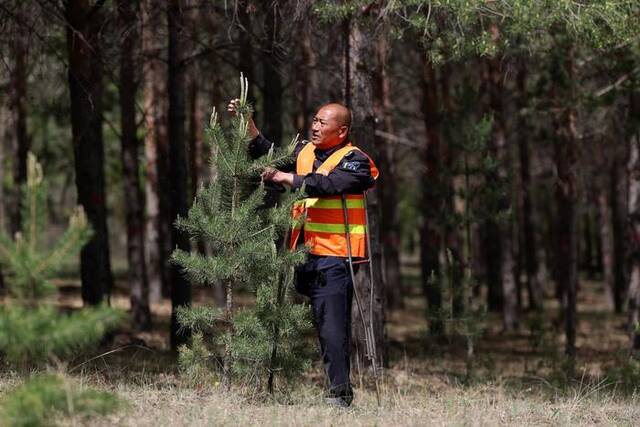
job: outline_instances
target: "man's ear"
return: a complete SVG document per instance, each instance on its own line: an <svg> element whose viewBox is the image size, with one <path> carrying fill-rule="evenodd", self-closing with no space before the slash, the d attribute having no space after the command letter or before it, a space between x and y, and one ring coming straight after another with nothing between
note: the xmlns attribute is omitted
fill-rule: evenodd
<svg viewBox="0 0 640 427"><path fill-rule="evenodd" d="M348 135L349 127L345 125L344 125L340 127L340 131L339 135L341 138L346 137L347 133Z"/></svg>

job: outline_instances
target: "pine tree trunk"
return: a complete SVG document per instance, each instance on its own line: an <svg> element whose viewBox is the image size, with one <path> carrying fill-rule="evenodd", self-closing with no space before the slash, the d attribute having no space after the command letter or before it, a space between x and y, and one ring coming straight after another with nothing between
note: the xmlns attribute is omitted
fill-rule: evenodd
<svg viewBox="0 0 640 427"><path fill-rule="evenodd" d="M4 176L5 172L5 163L7 142L12 140L11 122L12 120L11 113L5 101L0 100L0 176ZM4 185L0 185L0 230L6 233L10 231L7 219L8 214L7 210L9 203L7 203Z"/></svg>
<svg viewBox="0 0 640 427"><path fill-rule="evenodd" d="M188 200L193 201L201 184L204 171L204 151L203 136L204 116L205 106L203 106L199 92L198 69L191 71L189 86L189 123L188 150L187 150L189 161L189 191ZM204 240L198 240L196 244L199 253L203 254L207 254L207 248ZM194 19L192 24L197 25L197 21Z"/></svg>
<svg viewBox="0 0 640 427"><path fill-rule="evenodd" d="M226 319L232 330L233 328L233 289L231 281L227 281L224 283L225 301ZM230 385L231 363L231 351L230 346L228 341L226 341L225 344L223 364L223 380L227 389ZM232 334L231 330L229 333Z"/></svg>
<svg viewBox="0 0 640 427"><path fill-rule="evenodd" d="M263 106L262 110L264 113L263 131L267 138L277 146L281 145L283 133L282 120L282 93L283 89L282 84L282 79L280 74L281 60L280 43L279 22L278 2L270 1L264 1L265 12L265 30L266 38L262 53L263 79Z"/></svg>
<svg viewBox="0 0 640 427"><path fill-rule="evenodd" d="M632 355L636 359L640 358L640 228L640 133L639 129L640 121L640 92L636 91L630 94L629 135L629 160L627 168L629 180L629 197L627 221L629 228L629 259L628 269L630 276L628 291L628 326L630 337L630 347Z"/></svg>
<svg viewBox="0 0 640 427"><path fill-rule="evenodd" d="M252 37L253 33L251 31L253 24L251 17L247 10L253 4L248 0L240 0L238 3L238 19L239 23L242 27L239 32L238 43L239 47L238 54L238 58L239 70L248 80L249 85L248 90L248 100L252 105L256 106L256 100L254 92L254 87L256 81L254 59L254 41ZM257 124L260 111L258 110L254 112L254 119Z"/></svg>
<svg viewBox="0 0 640 427"><path fill-rule="evenodd" d="M4 176L5 170L5 162L7 141L12 140L11 131L11 113L3 101L0 101L0 176ZM8 232L7 209L8 204L6 198L6 193L3 185L0 185L0 230L5 233ZM5 285L3 272L0 268L0 296L4 296L7 290Z"/></svg>
<svg viewBox="0 0 640 427"><path fill-rule="evenodd" d="M612 223L614 283L614 307L616 313L622 313L624 309L627 292L627 271L625 261L627 257L626 214L628 210L626 195L628 191L624 165L628 163L627 153L622 150L623 146L614 148L615 157L610 170L610 199Z"/></svg>
<svg viewBox="0 0 640 427"><path fill-rule="evenodd" d="M451 309L453 318L459 319L465 315L466 298L465 293L465 262L464 255L465 251L463 233L470 232L472 231L461 224L450 221L445 224L445 245L447 252L448 275L451 289L452 297ZM441 77L440 75L443 113L452 118L455 113L451 92L451 81L452 67L448 64L443 64ZM456 203L456 186L454 174L449 172L446 184L446 209L447 215L458 215L462 218L465 214ZM457 154L453 137L446 127L443 133L447 142L443 151L443 163L448 171L454 171ZM467 176L465 170L465 184Z"/></svg>
<svg viewBox="0 0 640 427"><path fill-rule="evenodd" d="M584 240L583 259L585 269L589 278L594 280L596 277L596 261L595 263L596 252L594 242L594 221L592 217L591 209L588 209L584 215L583 240Z"/></svg>
<svg viewBox="0 0 640 427"><path fill-rule="evenodd" d="M11 206L11 227L12 235L20 230L21 216L21 186L26 182L27 156L30 145L30 140L27 130L27 73L28 51L28 34L23 25L15 25L11 49L14 59L14 67L11 74L11 84L13 91L13 119L15 130L14 159L12 159L13 169L13 202ZM19 19L25 19L26 7L21 4L16 13Z"/></svg>
<svg viewBox="0 0 640 427"><path fill-rule="evenodd" d="M118 0L117 4L121 38L119 95L121 119L121 157L123 169L123 178L125 201L127 236L128 277L130 292L131 311L134 327L141 330L148 330L151 325L151 316L149 304L149 289L146 270L144 242L144 198L139 177L139 164L138 157L140 145L137 135L136 112L136 100L137 82L133 58L138 40L138 32L137 15L139 11L138 0Z"/></svg>
<svg viewBox="0 0 640 427"><path fill-rule="evenodd" d="M308 135L303 133L311 129L311 118L314 111L316 98L318 95L318 76L316 72L317 62L316 53L313 49L310 32L308 28L309 24L305 22L302 25L300 32L299 48L302 59L302 67L296 70L296 81L299 104L294 119L294 127L300 134L302 139L308 139Z"/></svg>
<svg viewBox="0 0 640 427"><path fill-rule="evenodd" d="M374 158L378 158L378 147L374 146L375 136L375 115L371 101L373 97L373 83L371 73L374 68L371 62L374 52L372 42L373 36L366 31L357 20L353 18L348 27L348 40L345 59L346 71L346 82L345 95L347 106L351 109L353 117L352 134L351 139L355 142ZM369 277L366 265L361 268L356 278L355 291L361 296L365 321L371 323L378 367L386 363L385 311L384 292L385 286L382 273L382 252L380 234L381 219L379 194L374 190L367 193L368 228L371 245L371 252L373 277ZM364 342L364 332L358 311L354 304L353 330L355 339L359 342ZM360 354L360 366L364 366L364 354Z"/></svg>
<svg viewBox="0 0 640 427"><path fill-rule="evenodd" d="M493 115L493 134L489 145L490 151L497 162L497 176L492 177L496 185L492 187L501 193L498 205L501 212L508 209L511 202L508 187L510 157L507 142L503 103L504 93L502 82L501 61L500 57L487 60L487 86L489 90L489 101ZM500 266L500 278L502 294L502 309L503 325L506 330L514 330L518 325L518 298L517 289L513 273L514 269L514 263L512 243L513 239L512 222L510 218L500 219L496 226L496 237L499 242L500 250L499 262ZM500 36L499 30L495 24L492 28L493 37L497 40Z"/></svg>
<svg viewBox="0 0 640 427"><path fill-rule="evenodd" d="M499 311L504 314L505 307L503 291L504 287L503 280L504 274L503 251L503 228L494 216L488 216L483 225L483 242L487 275L487 306L490 311ZM495 74L499 74L499 70L492 70L497 66L486 60L481 75L483 91L488 95L488 102L494 117L494 133L489 144L489 154L500 163L498 144L503 144L504 130L500 122L502 119L500 99L500 87L496 88L493 79ZM490 170L485 173L485 181L488 188L498 191L502 188L501 175L499 170Z"/></svg>
<svg viewBox="0 0 640 427"><path fill-rule="evenodd" d="M168 73L169 119L169 148L170 160L169 167L171 206L170 225L178 216L186 217L188 209L187 197L188 193L188 179L187 162L185 146L185 123L186 119L185 102L185 64L182 58L183 51L184 7L183 0L171 0L169 4L168 15L169 42L168 47L169 62ZM176 312L178 307L191 305L191 288L185 277L181 274L177 265L170 266L172 314L171 319L171 348L175 349L188 340L188 332L180 332L180 327L177 321ZM189 251L190 245L188 236L173 226L171 232L171 247Z"/></svg>
<svg viewBox="0 0 640 427"><path fill-rule="evenodd" d="M82 298L85 304L99 304L110 291L112 283L107 226L106 220L104 158L104 150L102 132L102 70L100 29L103 24L102 4L98 3L94 6L87 0L68 0L66 4L65 16L67 21L67 48L69 60L69 70L68 74L71 105L71 120L75 162L76 182L79 203L83 206L94 233L93 238L82 248L81 257Z"/></svg>
<svg viewBox="0 0 640 427"><path fill-rule="evenodd" d="M575 342L576 338L577 318L576 310L577 302L577 207L578 200L577 179L577 145L576 112L573 103L576 98L575 87L575 80L574 47L570 46L566 49L561 49L562 55L555 58L558 63L553 64L554 72L559 74L554 76L551 97L556 112L553 118L553 124L555 133L554 150L554 159L557 176L555 195L557 207L557 278L559 287L563 294L566 341L565 352L572 362L575 362L576 350Z"/></svg>
<svg viewBox="0 0 640 427"><path fill-rule="evenodd" d="M603 268L603 283L607 300L611 307L615 307L614 298L614 275L613 262L614 264L613 240L611 226L612 219L607 192L603 186L600 186L597 196L598 215L599 223L599 236L601 243L601 261Z"/></svg>
<svg viewBox="0 0 640 427"><path fill-rule="evenodd" d="M527 121L523 116L523 112L527 105L527 98L526 83L527 75L525 64L520 64L517 78L518 84L520 113L518 117L519 128L518 141L518 149L520 168L520 179L521 187L520 192L522 199L522 250L525 261L529 302L529 308L533 310L541 310L543 306L543 284L539 279L539 264L536 232L537 226L533 204L532 189L533 184L531 174L531 154L529 146L529 127Z"/></svg>
<svg viewBox="0 0 640 427"><path fill-rule="evenodd" d="M396 163L395 159L394 146L385 139L377 137L375 143L381 155L377 163L384 178L379 185L380 198L382 207L381 226L381 240L383 244L383 275L385 275L385 295L388 309L399 309L404 307L404 292L401 279L399 253L400 245L397 191ZM391 102L390 87L390 81L387 69L387 56L389 51L388 40L388 29L384 33L380 33L375 44L376 66L375 76L374 107L378 122L383 131L393 135L394 131L391 114L393 107Z"/></svg>
<svg viewBox="0 0 640 427"><path fill-rule="evenodd" d="M144 59L143 66L143 98L146 134L144 142L146 165L145 195L146 199L145 248L151 302L159 303L163 296L167 275L166 255L165 250L168 237L168 229L166 225L166 202L161 203L161 199L166 199L166 189L160 185L167 182L159 177L166 176L167 170L166 164L168 141L167 128L166 65L163 59L164 41L159 37L163 34L157 30L164 27L166 14L164 10L158 10L156 3L151 0L141 0L142 12L142 50Z"/></svg>
<svg viewBox="0 0 640 427"><path fill-rule="evenodd" d="M498 225L494 219L487 219L482 226L482 246L481 250L484 256L483 259L486 271L485 277L487 285L487 307L489 311L496 312L502 312L503 308L502 281L501 268L501 254L502 250L500 246L499 231ZM487 185L491 186L495 185L494 181L490 178L486 178Z"/></svg>
<svg viewBox="0 0 640 427"><path fill-rule="evenodd" d="M599 237L600 235L598 230L597 235L594 242L594 249L595 257L593 269L594 271L594 275L599 274L604 275L604 269L602 261L603 261L603 256L602 241ZM596 227L599 227L599 220L598 216L600 212L596 211L596 217L595 221L596 223ZM612 297L611 301L613 301L613 294L613 289L612 291ZM613 308L613 302L612 303Z"/></svg>
<svg viewBox="0 0 640 427"><path fill-rule="evenodd" d="M193 73L190 80L189 91L189 108L190 112L189 135L188 142L189 140L189 173L190 177L189 181L190 193L189 198L194 199L202 180L203 170L203 142L204 110L199 93L199 87L197 77L197 73Z"/></svg>
<svg viewBox="0 0 640 427"><path fill-rule="evenodd" d="M432 335L440 335L444 333L444 327L441 314L442 308L441 269L439 261L439 255L442 242L442 234L439 217L443 207L442 193L443 193L441 148L441 136L439 106L436 71L430 60L423 53L423 93L422 112L426 129L427 141L422 153L423 163L426 170L422 175L422 198L421 203L423 215L423 221L420 231L420 248L422 279L423 288L428 304L429 330Z"/></svg>

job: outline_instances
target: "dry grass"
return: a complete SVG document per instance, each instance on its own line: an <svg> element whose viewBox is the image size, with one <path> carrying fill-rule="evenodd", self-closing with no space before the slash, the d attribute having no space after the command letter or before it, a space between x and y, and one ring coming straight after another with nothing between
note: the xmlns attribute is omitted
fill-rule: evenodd
<svg viewBox="0 0 640 427"><path fill-rule="evenodd" d="M116 387L119 394L131 402L130 410L97 422L92 425L163 426L243 425L252 426L291 425L295 426L340 425L360 426L381 425L472 425L476 426L511 425L637 425L640 421L640 409L636 398L617 398L594 387L586 387L572 395L551 397L542 389L533 386L515 393L501 384L489 384L466 387L456 386L434 377L421 379L403 378L398 386L385 390L382 407L378 408L374 396L368 392L359 392L356 403L348 410L325 407L320 397L320 390L316 387L301 387L288 404L269 402L256 403L243 398L235 392L225 393L222 389L214 387L206 391L173 387L148 387L121 385Z"/></svg>
<svg viewBox="0 0 640 427"><path fill-rule="evenodd" d="M347 410L326 407L322 400L322 367L317 363L290 397L279 396L275 399L250 397L246 390L226 391L214 382L193 387L183 383L176 371L174 355L167 350L170 307L167 303L153 307L155 331L140 333L124 330L102 352L120 349L89 361L80 360L69 363L72 374L81 379L115 391L129 402L129 408L117 414L89 423L102 426L299 425L475 425L640 425L640 408L637 396L617 388L611 379L601 379L608 368L623 360L627 340L623 327L624 317L611 314L603 305L598 283L583 282L580 296L578 346L578 370L582 377L568 383L557 380L563 347L563 334L557 306L550 298L541 329L547 331L536 343L532 327L533 317L523 318L522 329L513 333L502 333L498 315L491 315L486 321L486 333L477 343L477 368L475 380L467 385L463 380L465 374L464 345L457 339L434 340L427 337L423 313L424 306L417 288L407 300L408 310L390 313L388 329L391 366L385 373L382 407L378 407L370 387L361 386L358 375L353 376L357 386L355 404ZM59 297L62 305L73 307L80 305L72 285ZM112 299L114 305L127 309L128 303L125 293L116 293ZM15 382L15 377L0 378L0 393ZM201 301L210 299L210 295L202 292L195 297ZM67 421L80 426L78 419Z"/></svg>

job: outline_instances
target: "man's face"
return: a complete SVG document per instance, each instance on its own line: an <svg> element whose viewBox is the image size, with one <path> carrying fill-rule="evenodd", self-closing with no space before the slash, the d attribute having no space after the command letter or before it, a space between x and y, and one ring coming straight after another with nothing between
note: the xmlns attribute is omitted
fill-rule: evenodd
<svg viewBox="0 0 640 427"><path fill-rule="evenodd" d="M323 149L327 149L340 144L346 137L349 128L338 119L335 109L330 106L326 106L319 109L313 119L311 133L311 142L317 147Z"/></svg>

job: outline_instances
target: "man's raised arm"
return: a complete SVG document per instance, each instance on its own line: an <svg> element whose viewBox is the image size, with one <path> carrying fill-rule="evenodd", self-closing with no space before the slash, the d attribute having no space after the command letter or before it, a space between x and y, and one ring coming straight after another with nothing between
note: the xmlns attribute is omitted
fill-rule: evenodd
<svg viewBox="0 0 640 427"><path fill-rule="evenodd" d="M272 143L266 139L260 132L251 116L248 117L248 128L247 126L248 135L251 140L248 146L249 153L252 158L256 159L268 153ZM232 99L227 106L227 111L233 114L238 114L237 109L240 99Z"/></svg>

